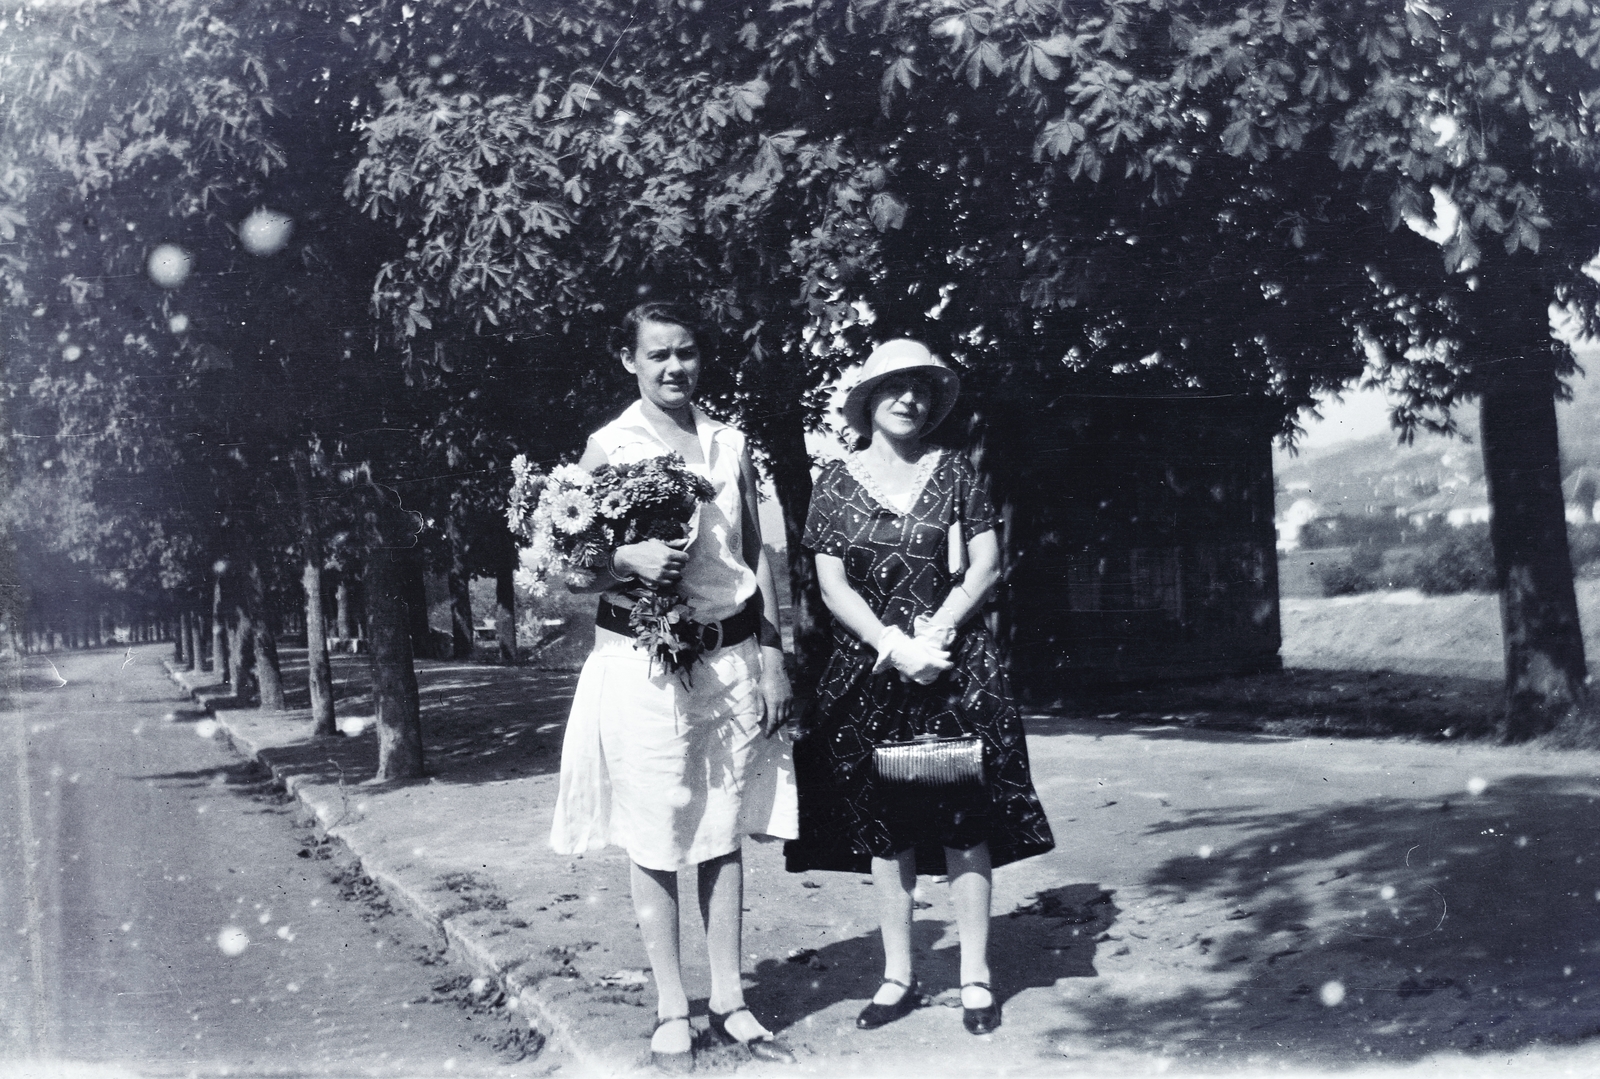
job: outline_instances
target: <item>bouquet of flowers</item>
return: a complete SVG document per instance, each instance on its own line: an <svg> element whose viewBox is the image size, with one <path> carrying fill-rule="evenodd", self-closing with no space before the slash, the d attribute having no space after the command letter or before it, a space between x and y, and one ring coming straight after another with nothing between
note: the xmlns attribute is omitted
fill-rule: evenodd
<svg viewBox="0 0 1600 1079"><path fill-rule="evenodd" d="M581 588L594 583L617 547L653 538L668 541L688 537L698 504L715 496L711 483L688 469L679 455L670 454L626 465L604 465L591 472L566 463L545 475L521 454L512 460L513 480L506 517L513 533L530 545L522 551L518 583L537 597L547 593L551 577ZM659 590L640 584L628 591L635 601L629 620L637 646L645 649L669 671L686 671L700 655L699 636L680 637L676 627L692 618L693 610L672 590Z"/></svg>

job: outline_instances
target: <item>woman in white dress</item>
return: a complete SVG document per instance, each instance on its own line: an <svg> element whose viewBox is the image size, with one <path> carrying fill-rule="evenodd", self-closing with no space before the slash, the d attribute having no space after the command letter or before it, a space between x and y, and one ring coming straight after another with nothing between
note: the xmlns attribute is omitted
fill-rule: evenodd
<svg viewBox="0 0 1600 1079"><path fill-rule="evenodd" d="M714 485L716 498L701 505L689 540L653 540L618 547L593 590L601 592L594 649L582 669L564 742L561 781L551 843L568 854L614 843L628 850L635 909L658 991L658 1019L650 1047L656 1067L678 1073L692 1068L693 1035L680 964L677 871L696 866L709 957L711 1030L723 1040L743 1044L756 1059L793 1062L793 1056L744 1006L741 964L743 882L742 837L747 834L792 838L798 833L788 737L774 737L790 718L791 696L779 634L777 598L758 527L756 478L741 431L712 419L692 404L702 362L692 320L673 305L649 302L628 313L619 330L617 351L625 368L638 379L639 400L590 437L579 466L587 470L675 453ZM695 612L691 631L708 647L685 678L662 669L635 645L627 627L628 587L640 584L675 588Z"/></svg>

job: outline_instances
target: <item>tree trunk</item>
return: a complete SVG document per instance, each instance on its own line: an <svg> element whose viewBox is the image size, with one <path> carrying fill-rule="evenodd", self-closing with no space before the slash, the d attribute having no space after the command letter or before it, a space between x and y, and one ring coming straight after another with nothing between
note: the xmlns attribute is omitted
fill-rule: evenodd
<svg viewBox="0 0 1600 1079"><path fill-rule="evenodd" d="M508 544L506 554L500 559L496 580L496 613L495 620L498 654L501 664L512 665L517 662L517 637L515 601L514 574L518 560L515 544Z"/></svg>
<svg viewBox="0 0 1600 1079"><path fill-rule="evenodd" d="M334 708L322 582L323 555L314 504L311 498L311 478L309 461L305 452L298 452L292 457L301 514L302 582L305 599L305 634L308 652L309 697L315 736L333 736L338 734Z"/></svg>
<svg viewBox="0 0 1600 1079"><path fill-rule="evenodd" d="M1539 358L1510 370L1499 370L1486 380L1480 396L1482 449L1491 511L1490 528L1501 607L1506 674L1506 711L1500 734L1506 741L1519 741L1547 732L1585 703L1587 670L1573 582L1561 486L1559 444L1549 359ZM1523 336L1521 349L1548 337L1547 317L1540 305L1538 337Z"/></svg>
<svg viewBox="0 0 1600 1079"><path fill-rule="evenodd" d="M429 618L426 581L426 567L421 548L414 545L397 551L402 574L403 594L406 604L414 658L436 659L440 657L435 654Z"/></svg>
<svg viewBox="0 0 1600 1079"><path fill-rule="evenodd" d="M448 575L448 587L450 595L451 627L451 654L453 659L470 659L474 652L474 632L470 585L470 573L466 557L466 543L455 512L449 515L448 529L451 557Z"/></svg>
<svg viewBox="0 0 1600 1079"><path fill-rule="evenodd" d="M810 463L800 414L790 410L766 425L765 432L771 476L783 514L792 606L795 659L794 681L802 727L807 723L806 712L815 695L816 686L831 651L830 616L822 601L812 553L805 548L802 541L812 490Z"/></svg>
<svg viewBox="0 0 1600 1079"><path fill-rule="evenodd" d="M230 657L223 581L226 571L225 564L219 563L215 570L211 618L213 669L221 683L231 684L233 680L232 662Z"/></svg>
<svg viewBox="0 0 1600 1079"><path fill-rule="evenodd" d="M313 718L313 734L317 736L332 736L338 733L335 716L330 659L327 644L327 629L324 616L320 554L307 553L302 568L302 583L305 594L305 631L308 653L309 700Z"/></svg>
<svg viewBox="0 0 1600 1079"><path fill-rule="evenodd" d="M214 669L215 661L212 652L212 640L210 612L203 608L196 608L194 626L196 637L196 649L197 665L196 670L201 671Z"/></svg>
<svg viewBox="0 0 1600 1079"><path fill-rule="evenodd" d="M178 617L178 623L177 632L174 636L174 663L187 669L192 668L191 657L186 654L189 648L189 634L188 629L189 615L187 611L181 611Z"/></svg>
<svg viewBox="0 0 1600 1079"><path fill-rule="evenodd" d="M378 781L390 781L420 777L424 772L417 685L414 668L404 552L391 547L376 546L369 551L364 578L371 674L379 740Z"/></svg>
<svg viewBox="0 0 1600 1079"><path fill-rule="evenodd" d="M228 617L228 640L230 664L230 672L235 699L241 704L249 703L252 691L253 657L250 651L249 631L251 623L237 598Z"/></svg>
<svg viewBox="0 0 1600 1079"><path fill-rule="evenodd" d="M351 591L346 571L341 570L335 594L337 612L336 621L339 637L345 640L354 639L357 635L351 602Z"/></svg>
<svg viewBox="0 0 1600 1079"><path fill-rule="evenodd" d="M287 708L276 642L275 618L264 589L258 562L252 558L249 564L248 579L248 592L250 629L255 659L255 670L260 690L260 705L263 710L281 712Z"/></svg>
<svg viewBox="0 0 1600 1079"><path fill-rule="evenodd" d="M183 626L187 641L186 645L187 657L186 664L189 671L203 671L203 660L201 638L202 616L198 610L185 610L183 617Z"/></svg>

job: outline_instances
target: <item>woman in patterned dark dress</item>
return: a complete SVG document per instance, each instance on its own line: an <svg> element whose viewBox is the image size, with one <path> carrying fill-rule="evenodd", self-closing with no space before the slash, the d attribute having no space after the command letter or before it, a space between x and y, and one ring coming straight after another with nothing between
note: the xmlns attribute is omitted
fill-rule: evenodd
<svg viewBox="0 0 1600 1079"><path fill-rule="evenodd" d="M814 552L824 601L834 616L834 649L818 688L817 719L794 753L800 804L800 837L786 846L788 870L871 871L875 883L885 955L884 981L857 1021L866 1030L904 1016L922 1001L912 967L911 918L916 874L948 874L960 940L960 975L964 1025L975 1034L989 1033L1001 1023L1000 1006L990 989L987 953L992 867L1051 850L1054 840L1031 780L1023 729L992 639L977 615L999 576L993 507L964 455L926 446L921 438L947 415L959 390L957 376L919 343L901 338L875 349L844 406L845 417L868 444L845 460L827 463L815 485L803 543ZM983 787L893 788L877 782L872 760L873 746L922 734L981 736L987 782Z"/></svg>

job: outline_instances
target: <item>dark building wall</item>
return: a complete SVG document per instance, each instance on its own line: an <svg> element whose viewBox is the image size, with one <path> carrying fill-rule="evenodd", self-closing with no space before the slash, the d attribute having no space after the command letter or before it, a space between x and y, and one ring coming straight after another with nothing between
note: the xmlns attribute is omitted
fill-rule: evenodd
<svg viewBox="0 0 1600 1079"><path fill-rule="evenodd" d="M1083 686L1278 669L1280 639L1271 447L1277 417L1260 403L1234 398L1145 399L1071 398L1056 402L1045 424L990 436L986 462L1002 514L1007 571L996 621L1018 691L1025 698L1044 703Z"/></svg>

